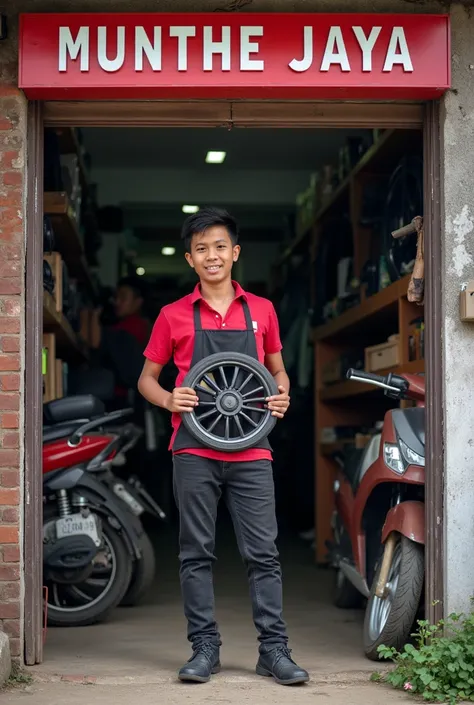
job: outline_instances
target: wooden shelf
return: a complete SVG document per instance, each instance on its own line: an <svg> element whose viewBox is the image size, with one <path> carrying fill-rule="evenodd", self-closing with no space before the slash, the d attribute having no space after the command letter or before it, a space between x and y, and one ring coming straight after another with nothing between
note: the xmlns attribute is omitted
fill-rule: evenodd
<svg viewBox="0 0 474 705"><path fill-rule="evenodd" d="M86 286L93 296L96 292L95 286L85 259L84 251L77 223L66 192L44 192L44 213L50 217L55 236L56 248L62 256L67 266L70 276L77 279Z"/></svg>
<svg viewBox="0 0 474 705"><path fill-rule="evenodd" d="M319 446L321 454L325 456L330 456L334 453L339 451L343 452L347 447L356 445L354 439L349 439L347 440L343 440L330 443L325 443L321 442Z"/></svg>
<svg viewBox="0 0 474 705"><path fill-rule="evenodd" d="M349 309L333 320L313 330L313 341L320 341L333 338L342 333L346 335L355 327L359 326L361 322L386 311L386 309L397 305L400 298L406 296L407 290L411 275L408 275L362 302L359 306Z"/></svg>
<svg viewBox="0 0 474 705"><path fill-rule="evenodd" d="M55 302L52 296L47 291L43 291L43 331L55 333L57 350L62 359L73 362L82 362L86 360L88 356L85 348L82 344L68 321L62 313L57 312Z"/></svg>
<svg viewBox="0 0 474 705"><path fill-rule="evenodd" d="M277 260L277 265L281 265L302 243L312 231L315 224L326 216L334 207L339 205L343 197L349 198L350 185L359 174L366 172L386 174L388 168L393 167L399 161L402 150L415 144L414 131L394 130L386 130L374 144L370 147L350 173L325 202L316 214L312 225L294 239Z"/></svg>
<svg viewBox="0 0 474 705"><path fill-rule="evenodd" d="M320 389L319 394L320 400L328 402L341 400L356 396L363 395L372 392L378 392L383 399L383 390L370 384L366 384L349 380L348 380ZM399 367L379 371L375 373L383 376L387 375L391 372L395 374L416 374L424 372L424 360L415 360Z"/></svg>

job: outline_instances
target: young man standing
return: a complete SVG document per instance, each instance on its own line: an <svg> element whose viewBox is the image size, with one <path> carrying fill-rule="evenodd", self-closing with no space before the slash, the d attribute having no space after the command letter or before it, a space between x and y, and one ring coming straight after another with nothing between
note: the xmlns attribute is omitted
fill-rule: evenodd
<svg viewBox="0 0 474 705"><path fill-rule="evenodd" d="M145 353L146 361L139 382L139 390L148 401L171 411L173 430L170 446L173 452L175 495L180 515L180 578L189 638L194 654L178 673L181 681L207 682L220 668L219 649L221 641L214 615L212 565L214 560L215 528L218 501L223 494L231 515L241 554L247 567L252 599L253 615L260 642L257 674L274 677L278 683L287 685L306 682L310 676L291 659L285 623L282 618L282 587L281 570L275 543L277 531L270 445L266 439L255 448L240 452L218 452L205 447L193 438L181 423L181 415L192 411L199 401L194 389L180 387L187 372L202 359L218 352L241 352L258 359L272 374L278 386L279 394L266 400L273 415L282 419L289 405L289 380L283 364L276 313L270 301L245 292L231 277L232 268L240 253L237 224L227 212L216 208L206 208L187 218L182 230L188 264L194 269L200 280L193 293L163 308L156 322ZM175 388L171 394L158 383L161 370L172 356L179 372Z"/></svg>

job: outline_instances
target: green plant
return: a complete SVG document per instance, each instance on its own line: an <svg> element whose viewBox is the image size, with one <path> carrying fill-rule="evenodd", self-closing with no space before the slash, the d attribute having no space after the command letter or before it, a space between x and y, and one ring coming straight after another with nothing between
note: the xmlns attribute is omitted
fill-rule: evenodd
<svg viewBox="0 0 474 705"><path fill-rule="evenodd" d="M393 671L384 676L384 680L397 688L402 688L421 697L426 701L448 703L453 704L460 701L474 701L474 610L467 616L454 614L434 625L425 620L418 621L418 630L413 634L414 644L406 644L401 652L383 645L377 650L383 659L393 660L396 665Z"/></svg>
<svg viewBox="0 0 474 705"><path fill-rule="evenodd" d="M5 685L8 687L23 685L27 685L32 684L33 680L30 674L20 667L17 663L13 663L10 676Z"/></svg>

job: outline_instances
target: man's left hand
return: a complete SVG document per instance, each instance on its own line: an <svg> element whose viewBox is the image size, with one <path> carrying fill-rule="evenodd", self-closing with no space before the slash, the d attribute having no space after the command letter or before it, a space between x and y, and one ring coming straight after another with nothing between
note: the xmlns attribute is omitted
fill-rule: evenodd
<svg viewBox="0 0 474 705"><path fill-rule="evenodd" d="M266 399L268 407L272 412L272 416L279 418L283 418L290 404L290 398L288 393L283 386L279 385L278 388L279 394L269 397Z"/></svg>

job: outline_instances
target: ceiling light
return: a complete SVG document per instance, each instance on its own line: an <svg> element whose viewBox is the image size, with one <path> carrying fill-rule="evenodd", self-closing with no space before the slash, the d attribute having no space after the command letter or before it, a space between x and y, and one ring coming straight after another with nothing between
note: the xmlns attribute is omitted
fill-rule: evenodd
<svg viewBox="0 0 474 705"><path fill-rule="evenodd" d="M136 273L138 276L142 276L144 275L146 270L142 267L137 267L136 272Z"/></svg>
<svg viewBox="0 0 474 705"><path fill-rule="evenodd" d="M207 163L216 164L220 164L224 161L226 156L226 152L222 151L208 151L207 155L206 156L206 161Z"/></svg>
<svg viewBox="0 0 474 705"><path fill-rule="evenodd" d="M192 214L196 213L199 209L199 206L195 205L183 205L182 208L182 212L186 214Z"/></svg>
<svg viewBox="0 0 474 705"><path fill-rule="evenodd" d="M166 246L162 248L162 251L161 251L164 256L170 256L174 255L176 250L175 249L174 247L172 247Z"/></svg>

